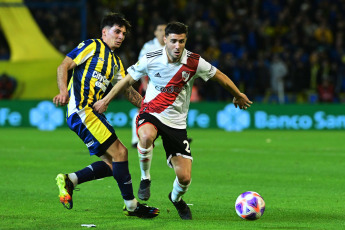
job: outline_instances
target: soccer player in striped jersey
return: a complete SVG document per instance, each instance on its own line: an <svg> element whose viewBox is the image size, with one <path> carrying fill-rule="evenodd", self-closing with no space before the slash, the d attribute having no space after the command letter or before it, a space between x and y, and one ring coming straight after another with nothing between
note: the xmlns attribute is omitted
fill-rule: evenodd
<svg viewBox="0 0 345 230"><path fill-rule="evenodd" d="M127 33L131 26L129 22L119 14L111 13L102 18L101 29L102 39L90 39L82 42L66 56L57 70L57 80L60 93L54 97L53 102L57 105L63 106L67 104L67 123L71 130L75 132L82 140L88 148L90 155L97 155L102 160L93 163L85 168L73 173L65 174L59 173L56 178L59 191L60 202L68 209L73 209L73 204L72 197L74 188L79 184L89 181L106 177L113 176L117 182L125 203L124 210L125 215L136 216L142 218L153 218L159 214L159 209L141 204L137 201L133 194L131 178L128 167L128 150L121 142L117 136L112 126L108 123L107 119L104 115L99 113L92 108L93 104L104 97L111 89L114 84L125 76L125 71L120 59L113 51L120 47L125 38ZM125 89L125 95L130 102L139 108L142 101L142 96L131 87ZM68 70L73 69L72 77L67 87L67 80Z"/></svg>
<svg viewBox="0 0 345 230"><path fill-rule="evenodd" d="M252 103L236 86L228 77L197 54L191 52L185 49L188 32L188 27L182 23L178 22L173 22L168 24L165 30L165 48L147 54L134 65L127 69L128 73L125 78L118 82L109 93L103 99L96 102L93 107L97 112L101 113L106 110L111 100L120 92L128 88L143 76L148 75L150 79L137 121L137 130L139 138L138 150L141 161L140 165L142 175L149 175L150 171L150 164L152 156L153 144L157 137L161 135L166 155L168 165L174 169L176 177L173 183L173 188L168 197L175 207L182 219L192 219L192 215L190 209L182 198L187 191L191 183L192 159L191 150L187 138L186 123L193 83L198 76L205 81L212 80L216 81L234 96L233 101L236 108L247 109Z"/></svg>

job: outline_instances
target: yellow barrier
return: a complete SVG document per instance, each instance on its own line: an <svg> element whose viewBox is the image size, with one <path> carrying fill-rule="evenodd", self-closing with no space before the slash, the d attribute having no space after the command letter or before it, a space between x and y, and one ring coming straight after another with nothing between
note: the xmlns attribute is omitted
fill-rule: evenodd
<svg viewBox="0 0 345 230"><path fill-rule="evenodd" d="M10 48L10 61L0 61L0 74L5 72L10 75L16 78L18 82L18 87L15 93L15 98L26 99L50 99L58 92L56 82L56 69L64 57L59 51L54 48L41 31L26 6L24 5L22 0L1 0L1 3L16 3L16 6L10 5L0 7L0 25L2 29Z"/></svg>
<svg viewBox="0 0 345 230"><path fill-rule="evenodd" d="M12 6L0 7L0 22L1 26L10 48L11 52L10 57L10 61L36 60L39 59L61 59L62 55L56 50L43 34L27 8L24 4L20 6ZM9 3L22 3L22 0L2 0L2 2Z"/></svg>

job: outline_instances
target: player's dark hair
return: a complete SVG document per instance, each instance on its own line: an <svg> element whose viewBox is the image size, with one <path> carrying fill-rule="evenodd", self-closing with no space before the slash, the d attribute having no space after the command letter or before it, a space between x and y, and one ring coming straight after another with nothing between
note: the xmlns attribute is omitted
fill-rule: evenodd
<svg viewBox="0 0 345 230"><path fill-rule="evenodd" d="M124 17L122 14L116 13L108 13L103 17L101 21L101 25L100 28L102 32L103 28L108 27L106 26L113 27L111 26L117 25L120 27L125 26L127 34L129 33L132 26L131 25Z"/></svg>
<svg viewBox="0 0 345 230"><path fill-rule="evenodd" d="M188 26L180 22L170 22L172 23L168 23L166 28L165 31L165 36L168 37L170 33L177 34L186 34L186 38L188 35Z"/></svg>

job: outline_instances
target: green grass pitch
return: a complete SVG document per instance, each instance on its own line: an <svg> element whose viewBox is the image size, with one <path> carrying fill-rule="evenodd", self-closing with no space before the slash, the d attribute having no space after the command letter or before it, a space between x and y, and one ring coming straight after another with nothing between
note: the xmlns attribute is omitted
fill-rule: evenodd
<svg viewBox="0 0 345 230"><path fill-rule="evenodd" d="M317 229L345 229L344 200L345 136L343 131L259 131L227 132L219 130L189 130L189 134L193 139L191 148L194 159L191 186L184 198L191 206L193 221L182 221L167 197L172 188L172 184L175 177L173 170L168 168L160 139L157 140L152 165L152 194L148 204L160 208L161 213L156 219L144 220L134 217L125 217L122 212L123 201L114 179L110 178L90 182L79 185L80 190L74 193L74 209L66 210L59 202L55 177L59 172L69 173L80 169L99 159L89 156L86 146L69 129L61 129L51 132L42 132L32 129L16 128L12 129L0 128L0 193L1 197L0 210L0 229L83 229L80 224L95 224L97 229ZM245 191L255 191L262 195L266 203L266 210L262 218L256 221L241 220L235 213L234 203L238 195ZM140 174L136 150L129 147L130 168L135 195L139 186ZM130 146L130 129L118 129L117 134L126 146Z"/></svg>

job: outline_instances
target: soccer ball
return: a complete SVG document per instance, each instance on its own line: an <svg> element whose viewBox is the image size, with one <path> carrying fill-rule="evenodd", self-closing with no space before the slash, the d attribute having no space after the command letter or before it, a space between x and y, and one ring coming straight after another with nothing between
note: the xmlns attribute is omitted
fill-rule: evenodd
<svg viewBox="0 0 345 230"><path fill-rule="evenodd" d="M243 219L250 220L254 220L258 219L263 215L265 208L265 203L263 199L258 193L252 191L249 191L242 193L237 199L235 203L235 208L237 215Z"/></svg>

